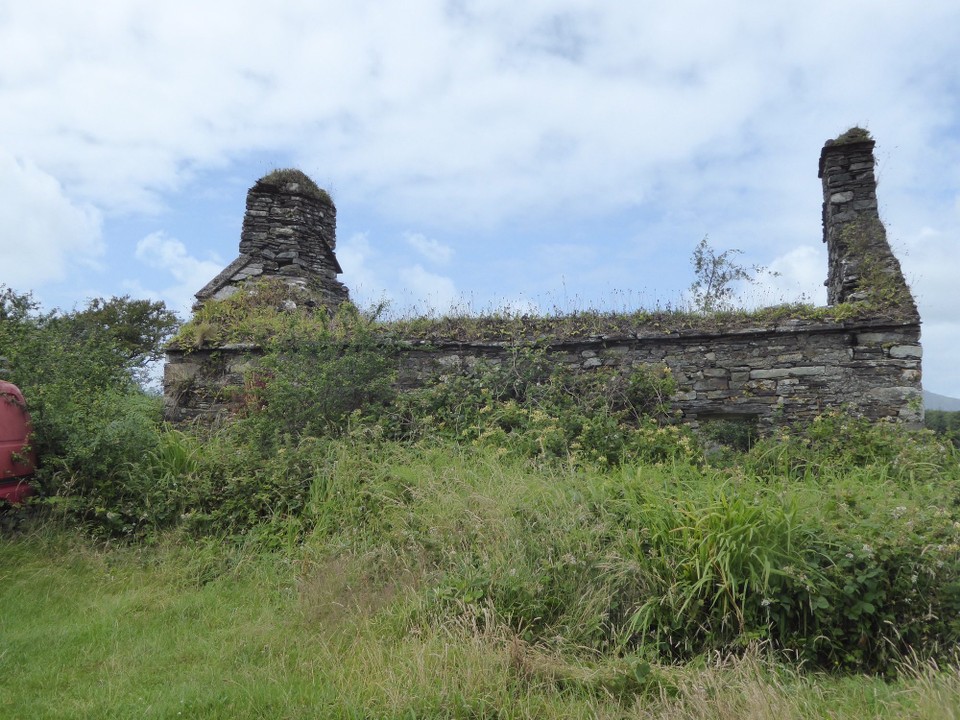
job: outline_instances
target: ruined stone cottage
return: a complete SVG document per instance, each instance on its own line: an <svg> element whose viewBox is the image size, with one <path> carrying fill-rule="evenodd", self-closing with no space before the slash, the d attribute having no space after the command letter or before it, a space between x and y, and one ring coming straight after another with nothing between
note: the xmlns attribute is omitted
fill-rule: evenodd
<svg viewBox="0 0 960 720"><path fill-rule="evenodd" d="M874 420L886 419L916 425L922 421L920 318L896 257L892 253L877 208L874 143L867 132L856 127L824 145L818 165L823 192L823 239L828 249L827 307L769 308L751 314L698 318L680 314L658 316L655 321L630 327L616 326L608 333L574 337L535 337L535 341L554 362L586 373L598 368L627 368L643 365L669 368L679 386L671 405L686 422L720 418L754 420L761 428L808 420L831 408ZM333 307L348 297L347 289L335 278L340 269L335 256L335 210L328 196L299 171L284 171L264 177L249 192L240 246L240 257L197 294L198 302L224 297L257 277L280 277L299 288L311 288L320 306ZM242 383L243 373L262 350L254 344L170 346L164 380L167 418L175 421L214 417L229 411L222 389ZM441 372L456 372L481 360L494 363L506 360L520 340L515 337L456 338L436 334L428 340L410 338L394 345L400 387L415 387Z"/></svg>

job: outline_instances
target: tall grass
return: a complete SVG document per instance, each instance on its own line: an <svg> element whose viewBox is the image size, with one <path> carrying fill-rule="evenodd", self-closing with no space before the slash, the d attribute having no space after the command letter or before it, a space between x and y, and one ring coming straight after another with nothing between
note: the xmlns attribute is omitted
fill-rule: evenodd
<svg viewBox="0 0 960 720"><path fill-rule="evenodd" d="M484 623L485 611L526 643L605 654L634 654L654 662L688 661L704 653L736 654L757 641L810 667L888 672L905 651L942 659L960 635L960 528L956 452L923 436L911 440L884 430L855 425L856 442L844 442L842 431L819 451L810 446L825 428L758 444L731 467L703 466L695 454L681 453L669 463L590 467L578 457L532 458L484 443L469 445L428 437L412 443L384 440L375 428L362 424L342 437L288 436L265 448L246 432L214 433L204 440L174 430L164 434L139 470L137 481L121 492L150 521L191 537L219 537L232 544L296 553L304 545L317 555L362 557L370 575L401 573L417 579L418 592L391 606L392 628L398 636L465 621Z"/></svg>
<svg viewBox="0 0 960 720"><path fill-rule="evenodd" d="M269 553L227 544L167 538L148 548L97 546L48 528L5 544L0 560L2 615L0 619L0 716L15 718L178 718L344 717L349 718L758 718L865 717L956 718L960 700L960 668L911 658L901 664L896 680L813 674L782 664L755 646L734 656L706 655L684 666L650 664L635 656L602 655L527 641L511 630L488 604L449 620L396 632L395 615L422 591L423 575L382 565L376 574L363 554L327 555L314 546L297 553Z"/></svg>

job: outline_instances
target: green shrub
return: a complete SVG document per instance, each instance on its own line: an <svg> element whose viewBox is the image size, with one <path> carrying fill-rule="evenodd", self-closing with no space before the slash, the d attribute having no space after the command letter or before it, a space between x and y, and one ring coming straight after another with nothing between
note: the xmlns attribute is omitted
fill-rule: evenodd
<svg viewBox="0 0 960 720"><path fill-rule="evenodd" d="M389 503L377 536L392 544L387 554L428 558L434 573L413 624L458 622L507 624L527 642L549 646L588 648L598 652L633 652L659 662L688 661L705 653L739 653L758 644L811 667L891 673L906 655L946 657L959 639L960 563L955 489L898 482L878 468L849 472L825 487L819 480L747 476L740 467L714 471L679 462L667 466L625 465L614 471L545 467L533 473L487 447L442 467L426 468L417 458L399 459L420 487ZM489 482L478 477L491 462L506 464Z"/></svg>
<svg viewBox="0 0 960 720"><path fill-rule="evenodd" d="M759 438L756 418L732 418L730 419L709 419L701 422L699 430L702 436L722 447L741 452L747 452Z"/></svg>
<svg viewBox="0 0 960 720"><path fill-rule="evenodd" d="M878 422L874 423L862 418L855 418L840 412L831 412L818 417L808 425L794 428L783 428L776 434L759 440L742 459L743 466L751 472L798 478L820 478L829 479L846 471L878 465L895 478L906 481L939 479L954 471L958 461L957 452L950 444L936 439L931 432L910 432L900 424Z"/></svg>
<svg viewBox="0 0 960 720"><path fill-rule="evenodd" d="M146 393L134 382L157 352L156 344L171 331L174 318L162 305L123 298L91 301L84 310L71 312L41 312L31 296L0 288L0 342L10 366L10 378L23 389L33 421L32 442L40 460L36 478L44 503L52 506L72 519L113 534L129 534L138 524L142 511L139 485L131 482L133 468L156 447L161 410L161 398Z"/></svg>
<svg viewBox="0 0 960 720"><path fill-rule="evenodd" d="M960 412L956 411L944 411L926 410L924 417L924 424L926 428L942 436L946 439L953 443L955 447L960 448Z"/></svg>
<svg viewBox="0 0 960 720"><path fill-rule="evenodd" d="M613 467L625 461L662 462L699 457L699 448L687 429L661 424L669 415L669 399L677 387L668 369L661 367L601 368L583 373L553 364L541 348L519 347L506 362L478 363L467 371L438 376L427 387L401 394L378 422L388 437L410 440L430 435L492 447L519 456Z"/></svg>
<svg viewBox="0 0 960 720"><path fill-rule="evenodd" d="M289 328L279 330L267 339L263 354L248 372L243 388L233 388L240 417L239 425L255 435L259 442L269 449L286 436L335 435L343 431L354 412L375 419L396 394L393 384L396 372L391 349L373 336L371 329L377 310L365 315L347 302L332 316L321 314L312 319L307 335L307 326L297 323ZM284 314L273 309L274 316L279 322Z"/></svg>

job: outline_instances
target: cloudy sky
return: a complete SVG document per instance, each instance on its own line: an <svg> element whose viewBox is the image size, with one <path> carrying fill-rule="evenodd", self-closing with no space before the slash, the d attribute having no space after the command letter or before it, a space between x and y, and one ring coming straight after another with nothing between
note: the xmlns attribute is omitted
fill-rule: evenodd
<svg viewBox="0 0 960 720"><path fill-rule="evenodd" d="M348 286L361 304L388 298L397 312L503 308L542 311L680 305L693 278L689 254L705 234L716 249L739 248L744 264L764 264L780 272L753 294L752 302L825 301L817 160L824 141L857 124L876 137L881 213L922 310L926 389L960 397L960 326L957 285L960 261L960 4L953 0L858 0L773 3L615 0L421 0L127 1L0 0L0 283L35 294L47 307L71 308L91 297L123 294L162 299L185 311L193 294L236 256L247 188L275 167L297 166L330 191L338 207L338 254Z"/></svg>

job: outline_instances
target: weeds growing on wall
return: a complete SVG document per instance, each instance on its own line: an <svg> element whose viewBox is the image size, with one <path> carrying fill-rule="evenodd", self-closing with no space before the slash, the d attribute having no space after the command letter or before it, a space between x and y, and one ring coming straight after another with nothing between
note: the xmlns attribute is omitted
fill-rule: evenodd
<svg viewBox="0 0 960 720"><path fill-rule="evenodd" d="M905 281L897 259L889 251L879 256L872 244L877 237L886 238L886 231L880 220L861 218L844 225L836 242L849 249L848 256L856 258L857 294L860 298L857 303L874 311L890 313L895 315L916 314L916 307L908 286Z"/></svg>
<svg viewBox="0 0 960 720"><path fill-rule="evenodd" d="M320 187L302 171L294 168L276 168L259 179L258 183L278 188L282 188L291 182L299 185L299 192L304 195L330 203L332 200L328 192Z"/></svg>
<svg viewBox="0 0 960 720"><path fill-rule="evenodd" d="M639 332L651 334L708 334L753 327L770 328L788 322L840 322L876 315L877 305L860 301L821 307L800 303L783 304L749 310L728 307L716 299L707 312L703 307L694 311L666 308L617 312L592 310L536 315L499 311L482 314L456 313L386 319L383 304L359 314L371 319L370 330L384 343L508 342L534 346L548 342L600 336L614 337L633 337ZM291 343L310 340L332 328L334 333L348 331L351 324L340 325L337 312L332 316L315 302L312 289L292 287L283 281L270 280L257 283L222 300L209 300L196 310L192 319L183 325L171 343L173 347L186 351L238 343L259 347L284 339Z"/></svg>
<svg viewBox="0 0 960 720"><path fill-rule="evenodd" d="M362 327L364 320L375 321L383 307L375 307L364 313L349 304L344 305L341 312L330 314L326 307L316 304L315 288L293 285L278 279L262 280L221 300L209 300L196 309L191 320L183 325L171 342L172 346L187 349L220 346L233 343L243 343L266 347L289 346L302 342L308 343L326 339L343 339Z"/></svg>

